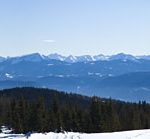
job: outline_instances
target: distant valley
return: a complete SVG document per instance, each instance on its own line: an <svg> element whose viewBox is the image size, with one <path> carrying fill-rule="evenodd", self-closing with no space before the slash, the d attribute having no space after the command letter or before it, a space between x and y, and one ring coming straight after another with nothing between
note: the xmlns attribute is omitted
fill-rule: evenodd
<svg viewBox="0 0 150 139"><path fill-rule="evenodd" d="M121 53L116 55L108 56L101 55L93 56L88 55L82 56L70 56L66 57L58 54L51 54L47 56L41 55L37 53L33 53L28 55L16 57L8 57L6 58L0 57L0 89L27 86L32 86L36 87L49 88L61 90L69 92L73 92L91 96L95 95L108 98L111 97L117 99L128 101L134 101L145 100L150 102L150 56L134 56Z"/></svg>

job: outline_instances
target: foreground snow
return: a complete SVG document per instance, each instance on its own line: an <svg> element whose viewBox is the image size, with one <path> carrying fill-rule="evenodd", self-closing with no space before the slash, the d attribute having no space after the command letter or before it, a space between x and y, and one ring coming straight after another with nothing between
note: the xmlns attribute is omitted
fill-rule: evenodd
<svg viewBox="0 0 150 139"><path fill-rule="evenodd" d="M32 134L28 137L22 134L0 134L0 139L150 139L150 129L148 130L143 130L127 131L122 132L106 133L90 134L73 133L72 132L63 134L61 133L52 133L52 132L44 134L38 133L36 133Z"/></svg>

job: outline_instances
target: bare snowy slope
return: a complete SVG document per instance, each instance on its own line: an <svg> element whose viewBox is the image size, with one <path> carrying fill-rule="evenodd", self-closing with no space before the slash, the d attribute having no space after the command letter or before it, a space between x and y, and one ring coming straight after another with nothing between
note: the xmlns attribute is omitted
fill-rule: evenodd
<svg viewBox="0 0 150 139"><path fill-rule="evenodd" d="M128 131L122 132L106 133L90 134L71 133L64 133L66 134L58 133L52 133L52 132L44 134L39 133L31 134L30 136L26 136L22 134L21 135L13 134L0 134L0 139L28 139L26 138L31 139L150 139L150 129L148 130L142 130Z"/></svg>

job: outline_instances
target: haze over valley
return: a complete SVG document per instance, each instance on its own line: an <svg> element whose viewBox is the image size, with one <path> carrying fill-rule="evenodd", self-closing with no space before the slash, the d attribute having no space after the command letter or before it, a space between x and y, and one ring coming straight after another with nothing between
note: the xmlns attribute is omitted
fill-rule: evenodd
<svg viewBox="0 0 150 139"><path fill-rule="evenodd" d="M96 56L85 55L83 56L70 56L66 57L58 54L51 54L47 56L42 55L38 53L32 53L34 54L23 55L25 56L13 57L1 58L0 67L0 88L3 89L15 87L20 87L27 86L55 89L70 92L77 93L90 96L94 95L107 98L112 97L112 98L127 101L136 101L143 100L150 101L150 80L149 82L150 74L150 56L134 56L122 53L110 56L106 56L101 54Z"/></svg>

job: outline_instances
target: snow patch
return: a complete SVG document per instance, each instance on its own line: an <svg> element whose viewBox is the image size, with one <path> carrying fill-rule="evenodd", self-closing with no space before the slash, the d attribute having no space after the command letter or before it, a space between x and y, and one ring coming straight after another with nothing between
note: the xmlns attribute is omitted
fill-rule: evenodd
<svg viewBox="0 0 150 139"><path fill-rule="evenodd" d="M8 78L12 79L13 77L11 74L7 73L5 73L5 76Z"/></svg>

